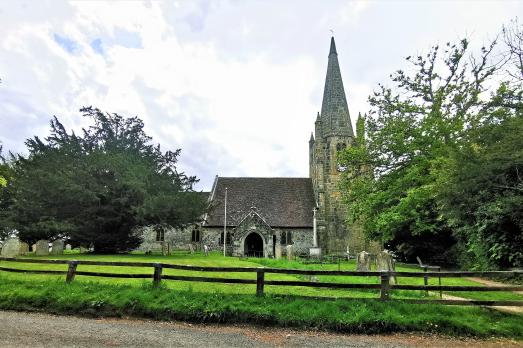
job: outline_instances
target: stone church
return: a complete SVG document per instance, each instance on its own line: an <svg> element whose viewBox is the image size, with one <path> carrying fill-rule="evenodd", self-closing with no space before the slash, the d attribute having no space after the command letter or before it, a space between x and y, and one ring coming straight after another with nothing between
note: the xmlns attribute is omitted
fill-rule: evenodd
<svg viewBox="0 0 523 348"><path fill-rule="evenodd" d="M202 224L182 231L171 231L161 236L152 230L145 234L143 249L151 248L155 242L167 241L176 249L186 249L206 245L213 250L223 250L224 236L224 225L226 225L226 235L225 239L227 254L235 256L275 257L285 253L286 245L292 245L294 254L309 254L311 247L320 247L323 254L349 251L351 255L367 248L361 231L355 226L348 226L345 221L347 216L338 187L341 171L337 166L336 157L337 152L351 145L354 134L340 70L334 38L331 38L326 77L321 110L317 116L309 142L309 178L220 177L216 176L212 189L208 196L208 200L211 207Z"/></svg>

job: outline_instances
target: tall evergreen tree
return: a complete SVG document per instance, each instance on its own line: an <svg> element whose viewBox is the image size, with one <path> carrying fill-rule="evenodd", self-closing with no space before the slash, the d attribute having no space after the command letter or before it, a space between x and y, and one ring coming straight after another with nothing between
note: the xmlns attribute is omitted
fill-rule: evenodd
<svg viewBox="0 0 523 348"><path fill-rule="evenodd" d="M56 116L51 122L51 134L43 141L36 136L26 142L29 152L28 157L18 155L13 162L13 203L9 209L9 220L18 231L21 239L31 243L39 239L69 238L72 243L84 245L94 245L96 252L123 252L138 247L141 237L135 233L136 227L151 224L167 224L177 228L195 222L202 216L206 203L193 189L193 185L197 180L177 171L176 165L180 150L162 152L159 145L152 145L150 137L145 134L143 121L136 117L126 118L116 114L104 113L94 107L82 108L83 116L92 119L94 125L82 131L82 136L67 132Z"/></svg>

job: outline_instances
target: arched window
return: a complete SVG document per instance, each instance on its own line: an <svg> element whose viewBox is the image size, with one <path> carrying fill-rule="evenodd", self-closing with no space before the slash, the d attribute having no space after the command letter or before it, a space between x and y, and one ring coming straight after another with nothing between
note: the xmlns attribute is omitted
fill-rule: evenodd
<svg viewBox="0 0 523 348"><path fill-rule="evenodd" d="M156 230L156 240L157 242L161 242L165 241L165 232L163 228L160 228Z"/></svg>
<svg viewBox="0 0 523 348"><path fill-rule="evenodd" d="M192 234L191 241L194 242L200 242L200 230L197 228L196 228L192 230Z"/></svg>

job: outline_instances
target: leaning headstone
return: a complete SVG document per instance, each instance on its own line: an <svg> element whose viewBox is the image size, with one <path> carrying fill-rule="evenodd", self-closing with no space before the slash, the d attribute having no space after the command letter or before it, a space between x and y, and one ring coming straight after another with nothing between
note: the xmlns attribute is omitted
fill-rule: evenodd
<svg viewBox="0 0 523 348"><path fill-rule="evenodd" d="M282 255L282 251L281 246L278 242L275 246L275 259L281 259Z"/></svg>
<svg viewBox="0 0 523 348"><path fill-rule="evenodd" d="M40 240L38 241L37 241L35 249L35 255L38 256L44 256L49 255L49 242L46 240Z"/></svg>
<svg viewBox="0 0 523 348"><path fill-rule="evenodd" d="M293 259L293 245L287 245L286 248L287 255L287 259L288 261L292 261Z"/></svg>
<svg viewBox="0 0 523 348"><path fill-rule="evenodd" d="M367 272L371 270L371 261L370 254L365 251L363 251L358 254L357 255L357 266L356 271L362 271Z"/></svg>
<svg viewBox="0 0 523 348"><path fill-rule="evenodd" d="M382 251L378 253L376 263L377 261L377 271L390 271L394 272L395 270L395 263L393 259L391 254L390 254L386 251ZM396 284L396 277L391 277L390 279L390 283L392 284Z"/></svg>
<svg viewBox="0 0 523 348"><path fill-rule="evenodd" d="M69 251L73 249L72 248L71 244L66 244L65 246L65 250Z"/></svg>
<svg viewBox="0 0 523 348"><path fill-rule="evenodd" d="M28 244L24 242L20 242L19 253L21 255L27 255L29 252L29 246Z"/></svg>
<svg viewBox="0 0 523 348"><path fill-rule="evenodd" d="M5 241L5 242L2 247L0 255L3 257L9 257L9 258L18 256L19 255L20 247L20 242L18 238L10 238Z"/></svg>
<svg viewBox="0 0 523 348"><path fill-rule="evenodd" d="M54 240L52 244L51 254L54 255L62 255L64 250L64 244L63 240Z"/></svg>

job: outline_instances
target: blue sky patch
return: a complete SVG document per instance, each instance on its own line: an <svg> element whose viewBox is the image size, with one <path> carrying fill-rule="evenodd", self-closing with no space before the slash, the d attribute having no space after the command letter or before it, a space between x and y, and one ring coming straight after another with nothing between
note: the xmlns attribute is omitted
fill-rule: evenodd
<svg viewBox="0 0 523 348"><path fill-rule="evenodd" d="M142 40L138 32L132 32L118 28L115 30L114 43L127 48L143 48Z"/></svg>
<svg viewBox="0 0 523 348"><path fill-rule="evenodd" d="M53 37L55 42L57 43L69 53L75 53L79 48L78 44L73 40L55 33L54 32Z"/></svg>
<svg viewBox="0 0 523 348"><path fill-rule="evenodd" d="M96 38L98 39L93 40L90 45L93 50L97 53L101 55L105 54L104 53L103 44L101 39L100 38Z"/></svg>

